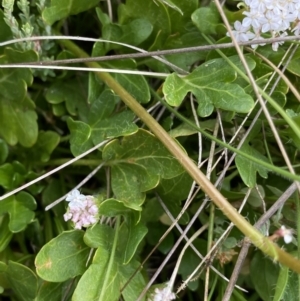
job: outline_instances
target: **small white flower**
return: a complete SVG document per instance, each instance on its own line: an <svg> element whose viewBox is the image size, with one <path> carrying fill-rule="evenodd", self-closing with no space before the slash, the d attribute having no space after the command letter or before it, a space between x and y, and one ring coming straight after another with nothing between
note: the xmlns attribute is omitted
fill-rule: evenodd
<svg viewBox="0 0 300 301"><path fill-rule="evenodd" d="M260 42L256 44L252 44L251 46L254 50L255 49L259 46L263 46L267 44L263 43L262 43L264 39L260 34L260 31L258 30L254 30L255 34L255 37L251 40L254 41L258 41Z"/></svg>
<svg viewBox="0 0 300 301"><path fill-rule="evenodd" d="M248 12L246 11L242 13L247 16L242 20L242 25L246 27L246 26L250 27L251 25L254 29L258 29L262 26L261 25L259 21L259 18L262 18L263 16L262 14L258 12L252 11Z"/></svg>
<svg viewBox="0 0 300 301"><path fill-rule="evenodd" d="M72 213L68 212L64 214L64 220L67 221L71 219L72 217Z"/></svg>
<svg viewBox="0 0 300 301"><path fill-rule="evenodd" d="M75 223L77 223L79 221L80 217L80 211L79 213L76 209L76 211L72 211L72 219L71 220Z"/></svg>
<svg viewBox="0 0 300 301"><path fill-rule="evenodd" d="M82 229L82 225L83 226L81 221L78 221L75 225L75 227L73 228L80 230Z"/></svg>
<svg viewBox="0 0 300 301"><path fill-rule="evenodd" d="M153 292L147 300L148 301L169 301L177 299L175 293L172 292L170 287L168 286L167 286L163 288L155 288L154 292Z"/></svg>
<svg viewBox="0 0 300 301"><path fill-rule="evenodd" d="M74 189L76 190L72 190L68 195L67 194L66 201L70 202L81 197L81 195L79 191L80 190Z"/></svg>
<svg viewBox="0 0 300 301"><path fill-rule="evenodd" d="M79 190L75 189L76 190L72 190L68 195L67 194L66 201L70 202L69 207L72 208L79 207L83 207L84 205L84 201L86 197L84 195L80 194Z"/></svg>
<svg viewBox="0 0 300 301"><path fill-rule="evenodd" d="M269 31L275 31L280 30L281 24L282 23L281 21L276 14L272 11L267 11L265 15L259 19L259 21L262 27L261 28L262 33L265 33Z"/></svg>
<svg viewBox="0 0 300 301"><path fill-rule="evenodd" d="M286 229L286 228L283 224L280 229L280 230L277 231L280 236L283 237L285 243L288 244L292 242L293 238L293 230L291 229Z"/></svg>
<svg viewBox="0 0 300 301"><path fill-rule="evenodd" d="M240 21L235 21L234 26L234 30L232 30L232 32L235 38L238 42L244 42L248 41L254 37L255 35L251 32L249 31L250 27L246 27L242 25ZM229 33L227 33L227 36L229 36Z"/></svg>
<svg viewBox="0 0 300 301"><path fill-rule="evenodd" d="M273 51L277 51L280 44L281 45L285 42L283 41L280 42L274 42L272 43L272 47ZM284 33L281 34L280 37L284 37L288 35L285 31ZM275 37L274 35L273 37Z"/></svg>

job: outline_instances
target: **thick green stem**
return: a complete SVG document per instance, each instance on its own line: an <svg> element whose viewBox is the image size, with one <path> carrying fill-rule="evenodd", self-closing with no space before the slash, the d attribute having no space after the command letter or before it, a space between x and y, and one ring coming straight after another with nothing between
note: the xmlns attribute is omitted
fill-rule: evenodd
<svg viewBox="0 0 300 301"><path fill-rule="evenodd" d="M300 273L300 261L290 255L281 249L275 244L265 237L249 223L247 221L244 217L237 213L236 209L231 205L198 168L192 160L188 156L176 141L173 140L168 134L144 108L108 73L104 73L96 72L97 76L120 97L123 101L148 127L155 135L176 158L183 167L200 186L202 189L210 198L235 225L250 239L253 244L275 260L287 266L291 269L299 273ZM69 50L73 52L77 57L84 58L89 57L86 53L72 42L67 40L64 40L59 42ZM97 62L86 62L85 64L91 68L97 68L101 67Z"/></svg>

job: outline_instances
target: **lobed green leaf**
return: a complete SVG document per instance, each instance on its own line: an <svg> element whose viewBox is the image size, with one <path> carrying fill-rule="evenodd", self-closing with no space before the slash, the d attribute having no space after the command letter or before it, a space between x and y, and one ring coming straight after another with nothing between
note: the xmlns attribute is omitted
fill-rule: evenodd
<svg viewBox="0 0 300 301"><path fill-rule="evenodd" d="M222 59L214 59L203 64L197 68L189 75L185 77L180 77L174 73L167 77L163 87L163 92L168 103L173 106L179 106L188 92L192 92L196 97L199 104L197 111L201 117L206 117L210 115L215 107L224 110L245 113L249 112L254 107L254 102L251 96L245 93L243 89L239 85L230 83L236 79L236 72ZM255 63L250 58L249 63L254 69ZM230 58L237 64L239 64L237 57Z"/></svg>
<svg viewBox="0 0 300 301"><path fill-rule="evenodd" d="M35 215L33 211L36 209L36 202L34 198L28 193L23 191L15 195L7 198L1 202L0 211L0 215L7 212L10 218L9 225L9 230L14 233L20 232L25 229L28 224L32 221Z"/></svg>
<svg viewBox="0 0 300 301"><path fill-rule="evenodd" d="M141 210L141 206L145 198L145 192L157 186L159 182L160 178L172 178L182 173L183 169L176 159L170 155L169 151L151 134L144 130L140 130L135 134L130 136L124 137L121 143L117 140L108 143L103 150L103 158L111 168L112 187L117 199L123 201L126 206L135 210Z"/></svg>

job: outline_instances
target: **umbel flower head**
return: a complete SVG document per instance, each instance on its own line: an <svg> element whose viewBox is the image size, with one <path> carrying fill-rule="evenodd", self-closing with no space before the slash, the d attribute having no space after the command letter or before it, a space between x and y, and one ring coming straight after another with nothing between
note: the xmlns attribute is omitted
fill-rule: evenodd
<svg viewBox="0 0 300 301"><path fill-rule="evenodd" d="M96 204L94 196L86 196L82 194L76 189L67 194L66 201L69 202L68 209L64 216L65 221L71 220L74 224L75 229L80 229L83 227L88 227L96 223L99 219L98 212L98 208Z"/></svg>
<svg viewBox="0 0 300 301"><path fill-rule="evenodd" d="M234 36L238 42L253 41L259 41L259 43L251 45L254 49L259 45L264 45L263 42L264 38L260 34L270 33L272 37L282 37L288 35L287 30L289 30L296 35L300 35L300 0L243 0L247 8L243 13L245 17L242 22L236 21L235 23L233 32ZM272 45L273 50L276 52L280 44L284 42L274 42ZM228 32L226 36L229 36Z"/></svg>

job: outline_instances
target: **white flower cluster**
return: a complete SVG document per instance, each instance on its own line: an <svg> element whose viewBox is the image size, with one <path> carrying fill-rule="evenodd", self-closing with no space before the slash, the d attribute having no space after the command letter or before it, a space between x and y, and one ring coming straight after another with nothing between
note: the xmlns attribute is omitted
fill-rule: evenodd
<svg viewBox="0 0 300 301"><path fill-rule="evenodd" d="M238 21L234 22L234 27L233 34L238 42L244 42L252 40L260 42L251 47L256 48L258 44L264 46L263 42L264 38L260 35L269 32L273 38L278 37L282 37L288 35L286 31L291 30L296 35L300 35L300 0L244 0L245 3L248 9L242 13L246 16L242 22ZM273 50L276 51L282 42L274 42L272 45ZM228 32L226 36L229 36Z"/></svg>
<svg viewBox="0 0 300 301"><path fill-rule="evenodd" d="M154 292L151 295L149 299L148 297L148 301L169 301L177 299L175 293L171 292L170 288L167 286L163 288L155 288Z"/></svg>
<svg viewBox="0 0 300 301"><path fill-rule="evenodd" d="M88 227L94 224L99 220L98 213L98 208L96 204L95 200L93 196L86 196L82 194L77 190L73 190L67 195L66 199L69 203L67 212L64 215L64 220L66 221L71 220L74 224L76 229L80 229L83 227Z"/></svg>

